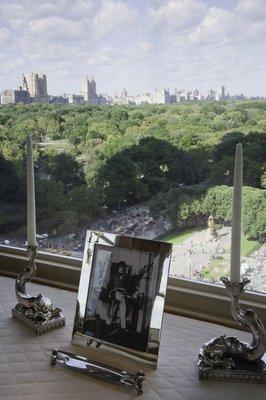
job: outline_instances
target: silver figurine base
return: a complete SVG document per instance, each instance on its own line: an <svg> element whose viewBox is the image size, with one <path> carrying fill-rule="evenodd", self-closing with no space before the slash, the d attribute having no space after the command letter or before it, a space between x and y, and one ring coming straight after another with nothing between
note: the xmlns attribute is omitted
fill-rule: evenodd
<svg viewBox="0 0 266 400"><path fill-rule="evenodd" d="M253 310L249 309L245 311L240 307L239 300L240 294L244 292L245 286L250 282L246 278L239 283L232 283L226 278L221 278L231 299L231 313L233 317L238 324L246 327L251 331L253 339L251 343L240 342L237 338L224 335L213 339L203 345L199 352L198 373L200 380L215 380L260 383L266 383L266 331L261 321Z"/></svg>
<svg viewBox="0 0 266 400"><path fill-rule="evenodd" d="M249 383L266 383L266 352L260 362L255 363L253 362L244 362L240 359L236 361L235 367L230 370L226 369L213 368L209 370L203 367L199 366L198 374L200 380L217 381L233 381Z"/></svg>
<svg viewBox="0 0 266 400"><path fill-rule="evenodd" d="M25 314L21 311L19 309L20 304L18 303L16 307L12 309L12 316L20 320L26 325L30 328L38 335L40 335L49 331L65 326L65 318L64 316L60 314L60 315L42 323L37 323L33 320L25 316Z"/></svg>
<svg viewBox="0 0 266 400"><path fill-rule="evenodd" d="M12 316L19 319L26 325L36 332L36 334L42 334L52 330L56 329L65 325L65 319L63 315L61 315L61 309L57 307L55 309L53 306L50 299L41 294L34 296L32 296L26 292L26 283L30 281L36 275L36 269L35 260L37 253L37 245L27 245L27 254L29 258L29 262L25 269L17 276L15 287L16 295L18 303L12 310Z"/></svg>

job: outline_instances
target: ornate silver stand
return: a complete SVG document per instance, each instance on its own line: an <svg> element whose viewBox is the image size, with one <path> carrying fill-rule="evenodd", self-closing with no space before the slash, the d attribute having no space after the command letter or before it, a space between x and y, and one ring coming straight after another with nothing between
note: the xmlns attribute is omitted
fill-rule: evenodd
<svg viewBox="0 0 266 400"><path fill-rule="evenodd" d="M93 376L93 377L101 379L130 388L136 390L137 394L142 394L142 383L145 379L145 375L140 371L135 374L131 374L125 371L114 368L101 363L95 362L80 356L71 353L58 350L52 350L51 363L52 367L53 365L58 364L67 368L83 373Z"/></svg>
<svg viewBox="0 0 266 400"><path fill-rule="evenodd" d="M18 276L16 280L15 290L18 301L18 304L12 310L12 316L21 320L28 326L35 331L36 334L41 334L65 325L65 318L60 313L62 309L54 308L49 298L45 297L41 294L35 297L26 293L26 283L30 281L35 276L36 270L35 260L37 252L37 245L34 246L27 246L27 254L29 258L29 263L23 271Z"/></svg>
<svg viewBox="0 0 266 400"><path fill-rule="evenodd" d="M244 292L245 286L250 282L246 278L239 283L232 283L226 278L221 278L231 299L231 313L236 322L240 325L248 327L252 334L253 338L252 343L241 342L236 337L228 337L224 335L220 337L215 338L204 344L200 350L198 366L199 379L204 380L221 380L238 381L262 383L266 383L266 332L262 323L255 313L250 309L245 311L240 307L239 300L239 295Z"/></svg>

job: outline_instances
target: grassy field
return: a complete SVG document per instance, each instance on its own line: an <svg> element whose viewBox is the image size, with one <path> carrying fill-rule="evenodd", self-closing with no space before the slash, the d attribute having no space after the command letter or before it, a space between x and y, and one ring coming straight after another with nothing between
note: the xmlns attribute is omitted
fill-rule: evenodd
<svg viewBox="0 0 266 400"><path fill-rule="evenodd" d="M194 229L190 229L172 234L161 238L160 239L169 243L175 244L179 244L186 240L187 239L195 233L200 231L203 229L196 228L192 228ZM247 239L244 235L242 235L241 240L241 256L247 257L251 256L249 255L261 247L261 243L257 241ZM226 253L230 253L230 247L226 248Z"/></svg>
<svg viewBox="0 0 266 400"><path fill-rule="evenodd" d="M227 277L229 276L229 260L224 259L221 255L214 260L206 267L203 269L201 274L203 278L207 279L211 282L219 280L220 276Z"/></svg>
<svg viewBox="0 0 266 400"><path fill-rule="evenodd" d="M260 248L262 244L260 242L252 240L247 239L246 237L242 235L241 238L241 256L248 257L249 257L251 253L252 253ZM230 254L231 248L232 247L230 247L226 249L226 252Z"/></svg>
<svg viewBox="0 0 266 400"><path fill-rule="evenodd" d="M201 276L205 279L211 282L217 282L221 276L228 277L230 269L230 246L225 249L225 253L221 256L216 257L209 265L202 269ZM191 237L197 232L203 230L199 228L195 228L175 233L164 237L160 239L162 240L176 245L181 243ZM243 234L241 240L241 257L249 257L253 252L261 247L261 243L257 241L247 239Z"/></svg>
<svg viewBox="0 0 266 400"><path fill-rule="evenodd" d="M211 281L217 281L222 276L228 277L230 268L230 247L226 249L225 257L219 256L214 259L211 263L202 270L202 277ZM247 239L242 234L241 241L241 257L249 257L251 253L257 250L261 247L261 243L257 241Z"/></svg>
<svg viewBox="0 0 266 400"><path fill-rule="evenodd" d="M181 243L195 233L200 231L202 229L197 228L193 228L188 230L172 234L162 238L160 239L169 243L175 244L179 244Z"/></svg>

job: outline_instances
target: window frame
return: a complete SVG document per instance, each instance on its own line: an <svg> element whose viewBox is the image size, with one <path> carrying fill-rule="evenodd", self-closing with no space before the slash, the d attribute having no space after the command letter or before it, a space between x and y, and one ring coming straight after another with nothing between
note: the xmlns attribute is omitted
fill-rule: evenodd
<svg viewBox="0 0 266 400"><path fill-rule="evenodd" d="M166 312L229 326L235 328L239 328L231 316L230 309L231 304L230 299L222 285L213 284L189 279L172 277L170 276L168 281L165 308ZM37 272L36 277L31 281L43 284L77 292L82 264L82 259L56 254L52 254L40 251L36 258ZM0 275L7 276L14 278L18 275L27 264L27 260L26 249L15 247L0 245ZM241 295L241 305L245 308L252 308L258 315L266 326L266 294L255 292L247 291Z"/></svg>

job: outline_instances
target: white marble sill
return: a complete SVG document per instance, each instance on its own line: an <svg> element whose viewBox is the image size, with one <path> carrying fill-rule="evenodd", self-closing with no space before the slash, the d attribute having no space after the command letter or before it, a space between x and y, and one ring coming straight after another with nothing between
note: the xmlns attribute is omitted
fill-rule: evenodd
<svg viewBox="0 0 266 400"><path fill-rule="evenodd" d="M136 397L135 393L124 388L100 381L56 366L51 368L49 361L50 352L46 349L58 348L71 351L84 356L88 355L86 349L71 345L71 334L74 315L76 294L71 292L38 285L30 284L28 290L35 294L41 292L51 298L54 304L62 309L66 319L66 327L38 336L19 321L11 317L11 309L16 303L14 288L15 280L0 276L0 400L87 400L132 399ZM202 382L198 381L196 365L199 347L206 341L215 336L224 334L235 335L242 340L249 340L249 334L213 324L182 317L165 314L158 366L157 370L145 369L146 379L143 386L144 392L139 399L146 400L242 400L248 399L257 400L266 400L266 385L222 382ZM137 371L140 367L130 362L123 361L123 366L132 372ZM116 361L110 358L110 364Z"/></svg>

